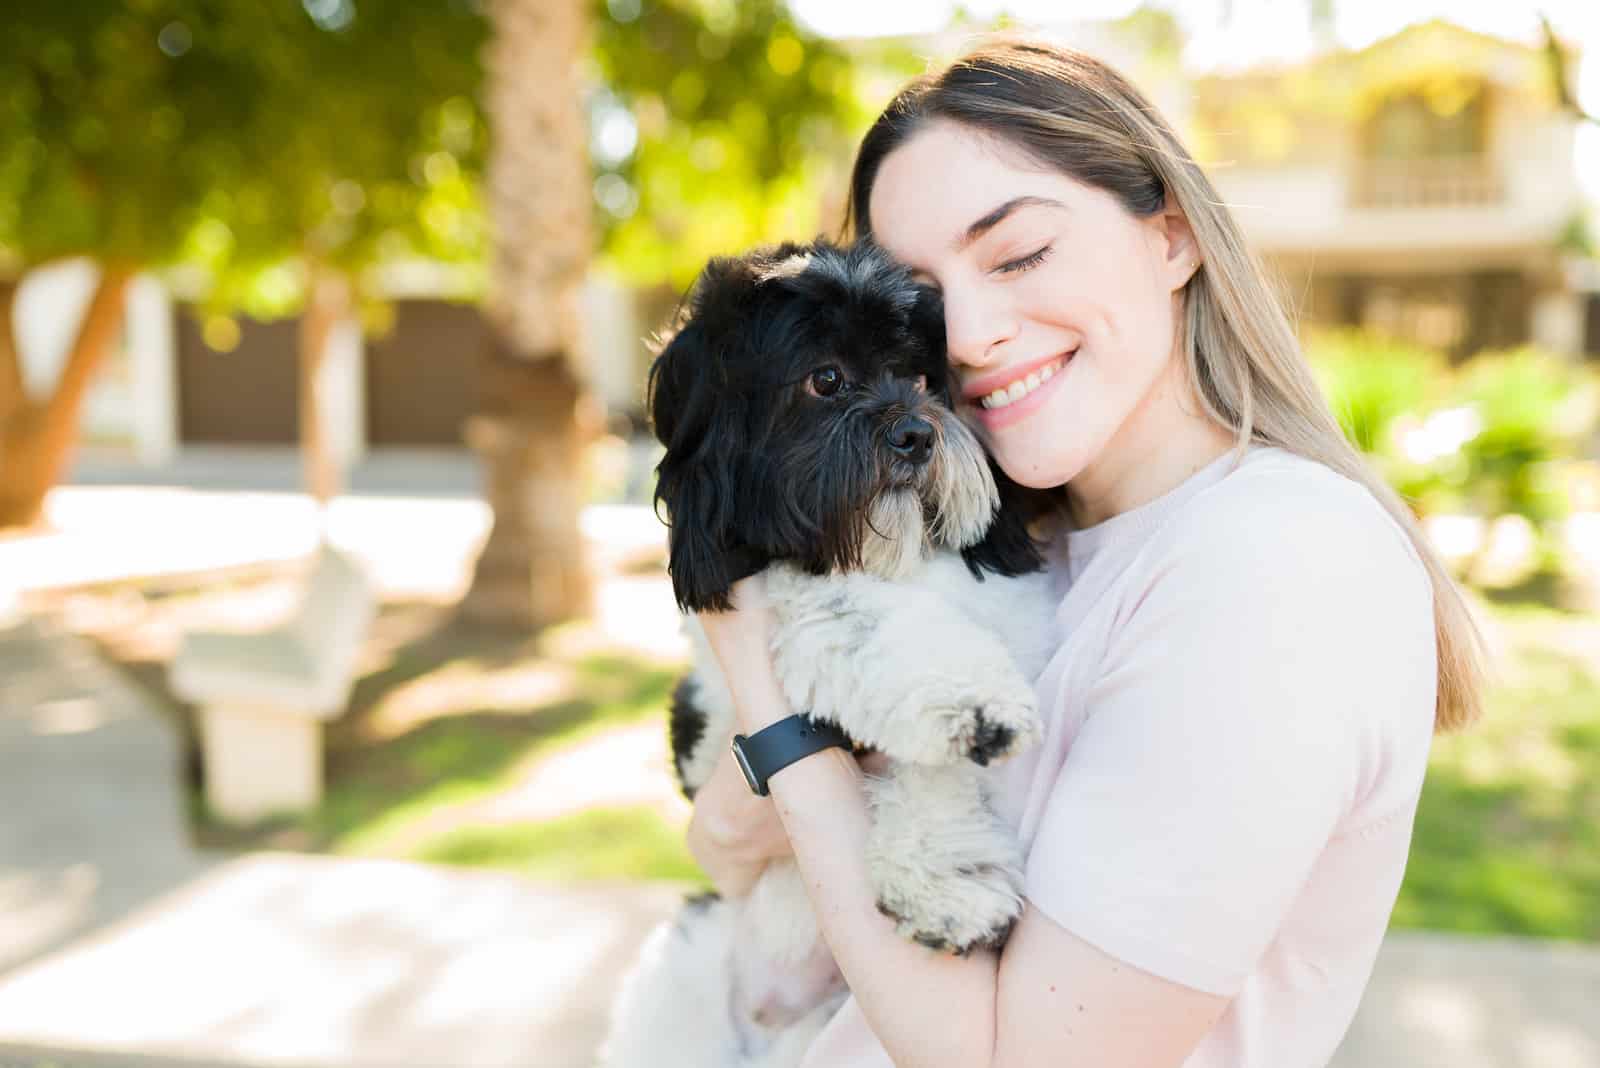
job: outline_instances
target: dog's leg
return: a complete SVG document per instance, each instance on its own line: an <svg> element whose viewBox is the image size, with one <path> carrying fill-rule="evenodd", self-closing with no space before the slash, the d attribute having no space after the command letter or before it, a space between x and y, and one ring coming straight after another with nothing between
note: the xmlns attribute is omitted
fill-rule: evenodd
<svg viewBox="0 0 1600 1068"><path fill-rule="evenodd" d="M772 643L775 670L792 707L838 723L858 743L871 746L899 761L936 765L969 759L984 765L1028 746L1040 733L1034 691L998 639L971 621L938 593L912 585L891 583L861 574L812 576L780 564L765 572L777 624Z"/></svg>
<svg viewBox="0 0 1600 1068"><path fill-rule="evenodd" d="M709 898L686 903L674 918L660 925L648 938L634 966L619 989L613 1005L609 1031L599 1056L600 1068L732 1068L742 1062L740 1037L729 1012L731 988L728 960L734 941L734 905Z"/></svg>
<svg viewBox="0 0 1600 1068"><path fill-rule="evenodd" d="M735 1014L744 1026L762 1029L770 1034L793 1025L844 985L827 944L821 937L799 868L791 861L776 861L768 865L751 889L750 897L739 903L733 980Z"/></svg>
<svg viewBox="0 0 1600 1068"><path fill-rule="evenodd" d="M888 776L867 778L867 792L872 821L868 844L868 863L880 911L896 919L899 933L926 946L963 954L978 946L1000 946L1022 911L1022 857L1013 834L990 809L980 773L968 764L934 767L901 764L894 767Z"/></svg>

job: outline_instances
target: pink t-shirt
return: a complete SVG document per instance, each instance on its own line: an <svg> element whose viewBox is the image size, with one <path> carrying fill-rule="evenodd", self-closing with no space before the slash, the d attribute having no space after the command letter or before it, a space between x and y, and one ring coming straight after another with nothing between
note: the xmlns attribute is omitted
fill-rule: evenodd
<svg viewBox="0 0 1600 1068"><path fill-rule="evenodd" d="M1063 928L1128 964L1187 986L1232 997L1230 1008L1185 1064L1187 1068L1319 1068L1329 1061L1356 1012L1400 885L1432 733L1437 683L1431 583L1406 535L1364 488L1315 463L1277 449L1257 448L1237 465L1226 455L1154 502L1062 538L1052 549L1051 575L1058 584L1058 649L1036 684L1047 731L1042 744L995 770L996 802L1022 836L1028 902ZM862 1068L892 1065L852 998L809 1049L805 1068Z"/></svg>

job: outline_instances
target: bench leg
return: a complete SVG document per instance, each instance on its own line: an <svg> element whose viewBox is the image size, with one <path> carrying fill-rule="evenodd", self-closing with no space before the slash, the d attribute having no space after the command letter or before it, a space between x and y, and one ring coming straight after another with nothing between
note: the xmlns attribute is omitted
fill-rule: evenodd
<svg viewBox="0 0 1600 1068"><path fill-rule="evenodd" d="M322 722L312 717L273 708L229 704L203 707L201 728L206 800L213 817L228 823L252 823L274 814L303 812L319 804L322 796Z"/></svg>

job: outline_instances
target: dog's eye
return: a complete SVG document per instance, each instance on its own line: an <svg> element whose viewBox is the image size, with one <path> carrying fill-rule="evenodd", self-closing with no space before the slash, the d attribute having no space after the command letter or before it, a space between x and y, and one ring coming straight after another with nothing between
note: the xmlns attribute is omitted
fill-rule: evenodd
<svg viewBox="0 0 1600 1068"><path fill-rule="evenodd" d="M821 397L828 397L837 394L846 384L845 374L836 366L827 366L813 371L808 380L808 389L815 395Z"/></svg>

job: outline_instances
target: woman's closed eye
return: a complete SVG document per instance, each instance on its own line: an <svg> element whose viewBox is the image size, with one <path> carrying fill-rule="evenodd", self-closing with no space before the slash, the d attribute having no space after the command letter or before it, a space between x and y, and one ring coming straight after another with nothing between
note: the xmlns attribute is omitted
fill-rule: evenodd
<svg viewBox="0 0 1600 1068"><path fill-rule="evenodd" d="M995 268L995 272L1008 274L1026 271L1041 264L1053 251L1053 245L1047 244L1031 254L1022 257L1002 264Z"/></svg>

